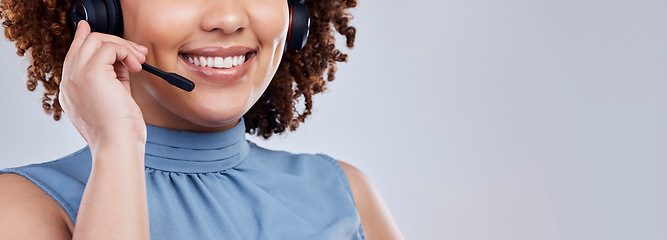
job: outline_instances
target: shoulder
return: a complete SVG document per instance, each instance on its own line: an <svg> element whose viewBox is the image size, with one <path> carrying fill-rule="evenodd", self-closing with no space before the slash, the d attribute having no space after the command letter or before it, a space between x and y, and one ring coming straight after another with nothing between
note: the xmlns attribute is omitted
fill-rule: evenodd
<svg viewBox="0 0 667 240"><path fill-rule="evenodd" d="M367 239L371 240L376 239L403 239L401 234L382 198L369 179L361 170L343 161L337 160L337 161L345 173L348 179L356 206L361 219L363 229Z"/></svg>
<svg viewBox="0 0 667 240"><path fill-rule="evenodd" d="M9 239L67 239L71 238L70 230L73 226L66 212L50 197L37 186L27 179L19 175L11 173L0 174L0 206L2 206L2 214L0 214L0 232Z"/></svg>

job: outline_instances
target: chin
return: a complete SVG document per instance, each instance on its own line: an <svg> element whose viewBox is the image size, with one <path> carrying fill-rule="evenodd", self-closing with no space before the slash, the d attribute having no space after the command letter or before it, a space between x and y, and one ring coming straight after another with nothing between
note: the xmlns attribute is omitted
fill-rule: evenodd
<svg viewBox="0 0 667 240"><path fill-rule="evenodd" d="M235 124L237 120L243 116L247 110L245 104L241 103L236 103L230 104L229 102L219 101L220 102L207 103L189 107L189 114L184 114L187 116L180 116L196 125L207 128L219 128L227 126L231 123Z"/></svg>

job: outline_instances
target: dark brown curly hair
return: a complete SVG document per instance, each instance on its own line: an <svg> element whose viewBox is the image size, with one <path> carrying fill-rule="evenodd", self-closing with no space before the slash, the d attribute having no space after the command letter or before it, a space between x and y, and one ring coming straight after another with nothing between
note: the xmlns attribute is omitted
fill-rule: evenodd
<svg viewBox="0 0 667 240"><path fill-rule="evenodd" d="M252 108L244 116L247 132L266 138L278 133L295 130L311 113L313 96L324 91L328 81L334 80L338 62L346 62L348 57L335 47L335 32L346 37L346 46L351 49L354 45L356 28L348 24L352 16L347 10L357 6L357 0L305 0L310 10L310 28L307 42L303 50L294 50L290 49L286 52L278 69L267 89ZM52 114L54 120L59 121L63 111L58 100L59 88L64 60L72 41L72 35L67 23L71 0L41 0L32 1L10 0L0 0L0 15L7 39L14 42L19 56L25 56L27 52L32 64L27 69L27 89L33 92L41 81L45 89L42 100L42 106L47 114ZM297 107L302 108L300 112Z"/></svg>

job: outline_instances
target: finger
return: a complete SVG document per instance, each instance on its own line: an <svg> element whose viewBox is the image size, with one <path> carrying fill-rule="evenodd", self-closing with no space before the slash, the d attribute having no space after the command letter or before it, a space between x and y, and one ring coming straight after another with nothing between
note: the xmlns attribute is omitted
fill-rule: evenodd
<svg viewBox="0 0 667 240"><path fill-rule="evenodd" d="M89 34L91 33L91 29L89 25L85 20L82 20L78 22L75 34L71 45L67 55L66 54L66 59L68 59L68 57L76 55L76 54L88 35Z"/></svg>
<svg viewBox="0 0 667 240"><path fill-rule="evenodd" d="M148 48L144 46L131 41L128 42L132 43L141 53L145 54L144 55L148 53Z"/></svg>
<svg viewBox="0 0 667 240"><path fill-rule="evenodd" d="M142 70L142 66L141 65L145 60L145 58L141 59L137 58L133 53L132 55L129 51L125 51L124 55L119 55L117 51L116 54L116 62L113 63L116 63L121 62L129 71L134 72L138 72ZM127 50L133 50L121 45L114 45L114 48L118 48L122 49L124 48Z"/></svg>
<svg viewBox="0 0 667 240"><path fill-rule="evenodd" d="M134 44L129 41L116 36L106 34L98 33L90 33L79 49L79 53L77 54L77 58L79 58L79 63L84 64L91 60L91 56L93 56L97 50L99 48L105 43L109 42L124 46L130 50L133 55L142 62L146 61L145 60L145 54L141 53L134 45Z"/></svg>
<svg viewBox="0 0 667 240"><path fill-rule="evenodd" d="M90 61L91 56L105 43L109 42L117 44L122 45L131 50L134 55L143 62L145 59L145 55L138 50L131 42L116 36L106 34L98 33L92 33L88 35L86 41L82 45L78 57L81 58L80 62L85 62Z"/></svg>
<svg viewBox="0 0 667 240"><path fill-rule="evenodd" d="M71 63L73 59L77 54L79 49L85 40L87 36L91 30L89 24L84 20L82 20L77 23L77 27L70 47L67 53L63 64L64 72L65 73L69 72L71 67Z"/></svg>
<svg viewBox="0 0 667 240"><path fill-rule="evenodd" d="M87 63L87 67L89 67L89 70L93 71L95 66L113 66L117 62L122 62L126 67L129 71L135 72L142 71L141 62L132 52L132 50L125 46L114 42L105 42L94 54ZM109 68L103 67L107 70Z"/></svg>
<svg viewBox="0 0 667 240"><path fill-rule="evenodd" d="M113 66L117 76L117 79L122 82L125 82L130 80L129 73L129 71L127 71L127 67L121 62L115 62Z"/></svg>

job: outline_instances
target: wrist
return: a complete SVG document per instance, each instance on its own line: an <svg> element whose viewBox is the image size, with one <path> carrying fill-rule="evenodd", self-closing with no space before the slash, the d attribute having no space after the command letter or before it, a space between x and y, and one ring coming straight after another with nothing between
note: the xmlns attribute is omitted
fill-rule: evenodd
<svg viewBox="0 0 667 240"><path fill-rule="evenodd" d="M93 159L93 162L97 162L106 159L136 159L140 158L142 160L145 153L145 139L122 138L114 137L106 137L108 138L101 139L93 144L89 145Z"/></svg>
<svg viewBox="0 0 667 240"><path fill-rule="evenodd" d="M95 137L88 141L91 151L99 149L119 149L117 150L139 148L143 150L145 147L147 136L145 125L131 129L109 128L95 132Z"/></svg>

